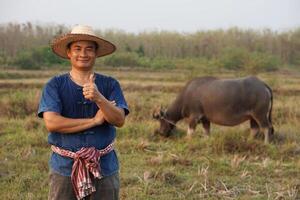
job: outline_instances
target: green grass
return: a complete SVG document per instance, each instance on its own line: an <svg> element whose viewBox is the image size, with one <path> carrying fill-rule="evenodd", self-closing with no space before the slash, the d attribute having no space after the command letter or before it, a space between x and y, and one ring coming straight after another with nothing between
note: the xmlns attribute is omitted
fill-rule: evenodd
<svg viewBox="0 0 300 200"><path fill-rule="evenodd" d="M209 138L203 137L202 125L198 125L196 132L192 140L185 139L187 125L183 121L178 124L179 129L168 139L154 134L154 130L158 127L158 123L152 119L152 111L159 105L167 106L175 97L177 92L191 76L190 72L184 70L178 75L178 71L172 72L112 71L107 70L103 72L119 78L130 107L131 113L126 120L125 126L118 130L117 143L117 150L120 162L121 192L121 199L156 199L246 199L300 199L300 124L300 93L288 91L300 90L299 81L300 75L293 73L259 74L261 78L270 83L277 89L282 89L286 92L274 92L274 98L273 121L276 132L274 141L268 145L263 144L263 138L259 137L253 140L248 140L249 130L248 123L233 127L223 127L212 124L212 132ZM0 199L47 199L48 189L48 159L51 151L47 142L47 133L42 120L38 119L35 113L38 101L38 96L41 86L27 87L26 80L21 87L1 87L0 110ZM235 74L225 74L221 75L234 78ZM205 75L201 72L195 72L194 76ZM39 80L43 81L49 77L41 76ZM29 80L34 76L27 75ZM49 76L55 72L48 72Z"/></svg>

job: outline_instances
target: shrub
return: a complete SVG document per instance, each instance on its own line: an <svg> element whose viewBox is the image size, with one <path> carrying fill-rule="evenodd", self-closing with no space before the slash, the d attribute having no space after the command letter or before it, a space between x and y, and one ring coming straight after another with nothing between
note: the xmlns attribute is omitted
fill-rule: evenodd
<svg viewBox="0 0 300 200"><path fill-rule="evenodd" d="M258 52L254 52L250 54L248 59L245 63L245 69L248 71L254 72L263 71L273 71L277 70L280 63L280 61L278 57L275 57L275 56L268 53Z"/></svg>
<svg viewBox="0 0 300 200"><path fill-rule="evenodd" d="M27 51L23 51L19 53L15 60L14 64L15 64L23 69L39 69L39 67L36 61L33 59L32 54L32 53Z"/></svg>
<svg viewBox="0 0 300 200"><path fill-rule="evenodd" d="M0 51L0 64L2 65L3 64L7 64L7 57L3 51Z"/></svg>
<svg viewBox="0 0 300 200"><path fill-rule="evenodd" d="M145 52L143 44L142 46L141 44L135 52L141 57L145 56Z"/></svg>
<svg viewBox="0 0 300 200"><path fill-rule="evenodd" d="M23 69L39 69L43 66L51 66L56 64L60 64L64 65L68 63L68 61L61 58L54 54L50 48L51 47L45 46L41 46L43 47L39 47L29 50L24 50L20 51L15 59L14 65L15 64Z"/></svg>
<svg viewBox="0 0 300 200"><path fill-rule="evenodd" d="M139 60L138 54L130 52L126 52L124 53L117 53L107 57L104 60L104 64L107 65L115 67L124 66L138 66L139 64L138 60Z"/></svg>
<svg viewBox="0 0 300 200"><path fill-rule="evenodd" d="M170 59L158 57L149 59L151 58L140 56L136 53L132 52L126 52L124 53L117 53L107 57L104 60L104 64L107 65L115 67L125 66L130 67L148 67L158 69L167 68L171 68L175 66L174 61L173 63Z"/></svg>
<svg viewBox="0 0 300 200"><path fill-rule="evenodd" d="M175 65L170 59L164 58L155 58L151 60L150 65L151 68L160 69L171 68L175 67Z"/></svg>
<svg viewBox="0 0 300 200"><path fill-rule="evenodd" d="M49 46L44 46L46 47L39 47L41 48L34 50L37 52L43 57L41 65L43 62L45 65L50 66L57 64L64 65L68 65L69 63L69 61L65 59L63 59L58 56L54 54Z"/></svg>
<svg viewBox="0 0 300 200"><path fill-rule="evenodd" d="M243 48L233 47L229 47L224 49L222 54L220 58L219 59L220 66L226 68L226 69L237 70L244 69L253 73L255 73L259 71L273 71L277 70L280 63L280 59L277 57L269 53L255 51L257 52L250 52Z"/></svg>
<svg viewBox="0 0 300 200"><path fill-rule="evenodd" d="M248 57L248 52L247 50L243 48L233 47L228 47L223 50L222 53L221 57L219 58L221 66L227 69L231 69L235 70L238 69L242 69L244 66L244 64Z"/></svg>

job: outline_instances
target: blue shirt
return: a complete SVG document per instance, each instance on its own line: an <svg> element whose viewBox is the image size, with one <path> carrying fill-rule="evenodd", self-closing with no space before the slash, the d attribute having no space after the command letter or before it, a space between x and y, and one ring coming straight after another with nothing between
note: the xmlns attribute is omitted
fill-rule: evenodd
<svg viewBox="0 0 300 200"><path fill-rule="evenodd" d="M56 112L65 117L70 118L93 118L99 109L95 103L84 98L81 87L71 80L69 73L66 74L58 75L52 78L44 87L39 106L38 113L39 118L43 118L43 113L49 111ZM104 123L81 132L69 134L64 134L56 132L50 132L48 136L48 143L62 148L68 150L75 152L79 150L83 147L94 147L98 149L103 149L112 142L113 142L116 136L116 131L115 127L107 122ZM119 108L124 109L126 116L129 112L129 110L118 81L110 77L95 73L95 83L97 86L100 93L107 99L111 101L114 100ZM64 176L70 176L72 171L73 159L61 156L55 153L52 153L49 163L51 169ZM118 171L119 167L118 161L115 150L100 158L100 163L102 176L108 176Z"/></svg>

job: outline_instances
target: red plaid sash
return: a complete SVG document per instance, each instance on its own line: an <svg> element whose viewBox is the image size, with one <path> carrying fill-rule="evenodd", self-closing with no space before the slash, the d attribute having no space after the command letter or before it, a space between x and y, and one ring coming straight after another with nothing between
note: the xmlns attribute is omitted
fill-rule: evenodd
<svg viewBox="0 0 300 200"><path fill-rule="evenodd" d="M96 191L94 184L92 183L91 174L95 178L102 178L100 171L101 170L99 164L100 157L111 152L114 148L112 143L102 150L98 150L93 147L87 148L82 148L78 151L74 153L74 152L62 149L53 145L51 147L52 151L62 156L69 157L74 159L74 163L72 167L71 179L74 191L76 195L77 199L81 199L87 196Z"/></svg>

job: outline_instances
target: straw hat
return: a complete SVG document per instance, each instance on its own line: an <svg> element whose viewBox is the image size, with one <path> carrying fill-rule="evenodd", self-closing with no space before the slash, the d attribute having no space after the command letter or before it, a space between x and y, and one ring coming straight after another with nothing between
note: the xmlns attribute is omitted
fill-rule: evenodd
<svg viewBox="0 0 300 200"><path fill-rule="evenodd" d="M67 49L69 44L76 41L91 41L95 42L98 46L96 53L96 57L99 57L107 55L113 53L116 49L115 45L110 42L103 39L97 36L96 36L94 32L90 26L82 25L78 25L73 28L71 32L54 39L51 44L51 47L54 53L63 58L69 59L67 55Z"/></svg>

